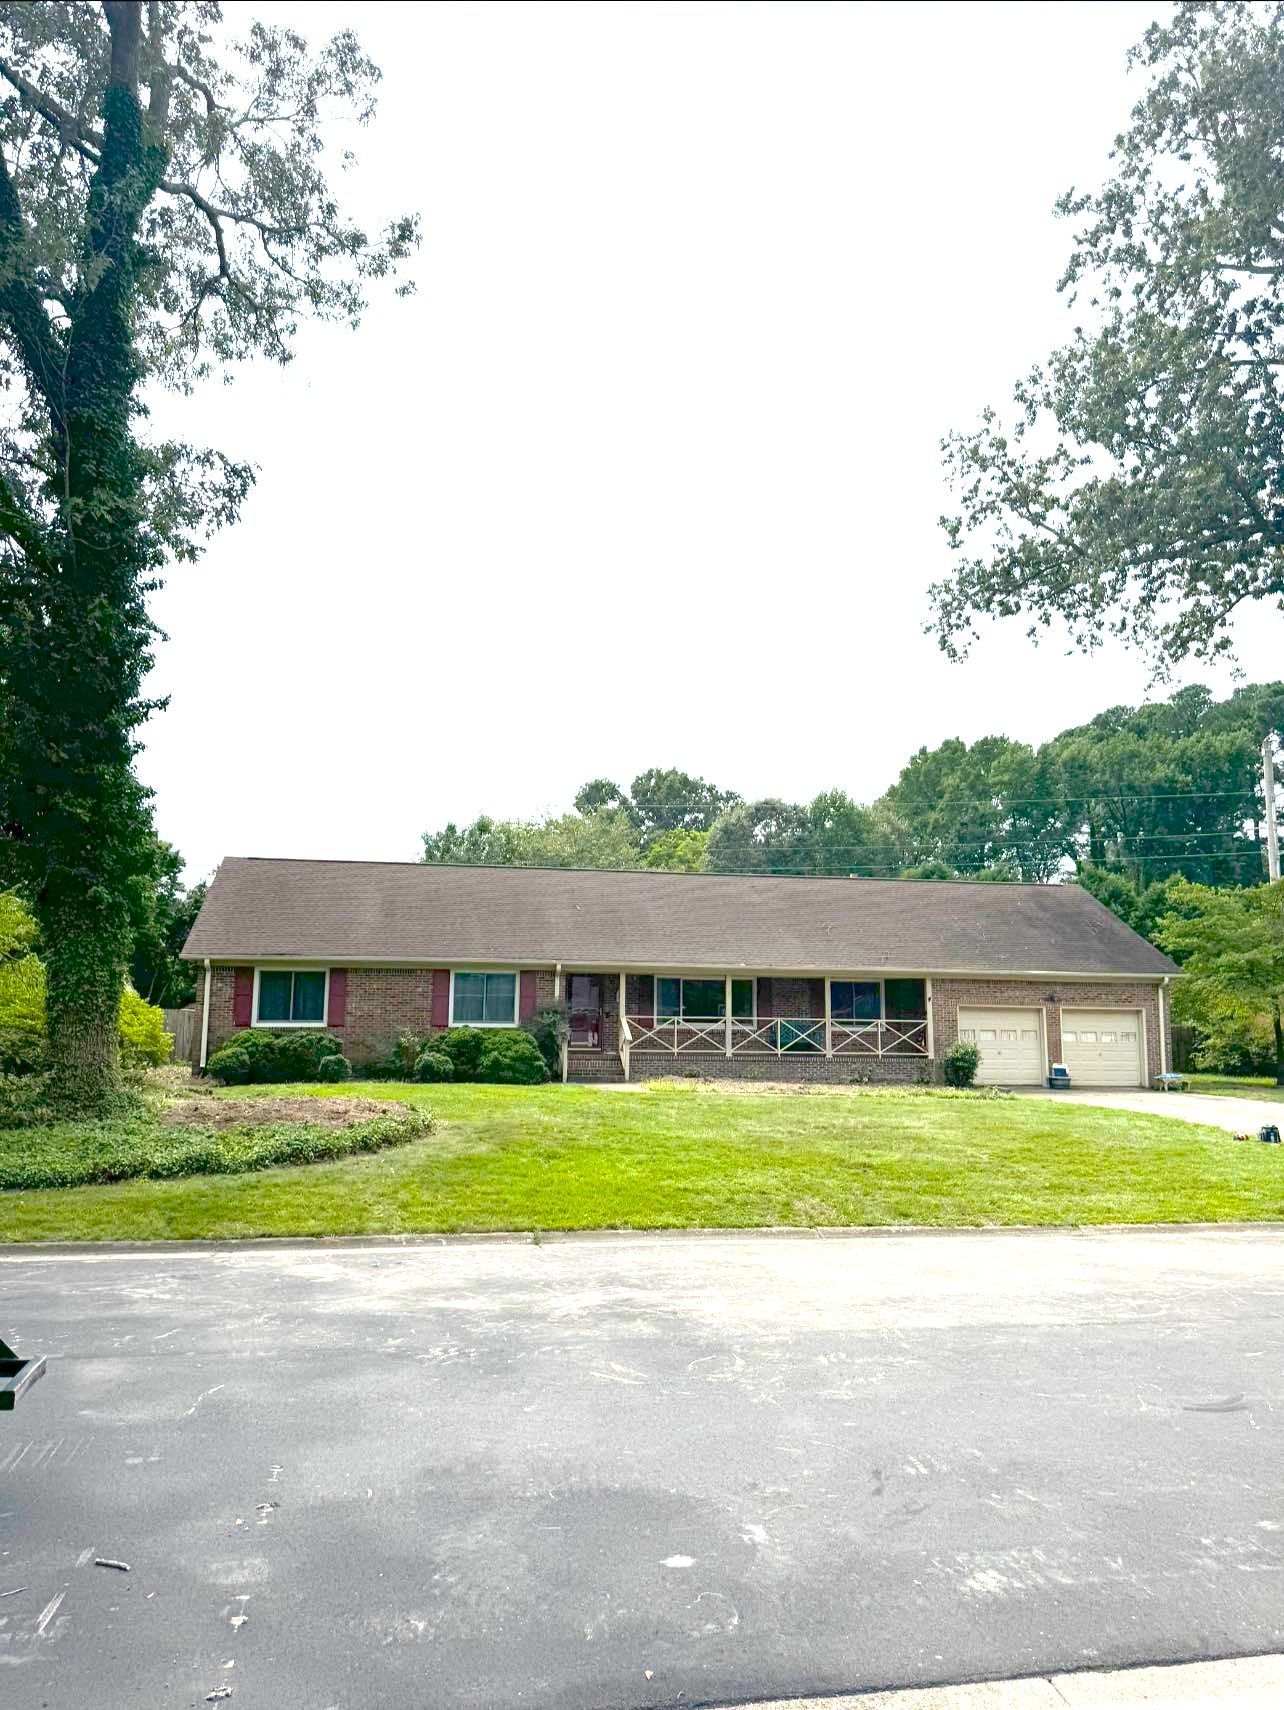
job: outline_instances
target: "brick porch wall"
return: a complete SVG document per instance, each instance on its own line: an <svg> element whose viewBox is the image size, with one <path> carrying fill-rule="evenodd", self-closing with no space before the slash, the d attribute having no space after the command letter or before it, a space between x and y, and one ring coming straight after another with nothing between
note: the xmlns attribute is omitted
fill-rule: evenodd
<svg viewBox="0 0 1284 1710"><path fill-rule="evenodd" d="M634 1051L631 1057L630 1078L633 1082L659 1078L730 1079L748 1081L847 1084L924 1084L933 1080L933 1066L926 1057L864 1058L845 1056L828 1059L819 1054L789 1054L779 1057L678 1056Z"/></svg>

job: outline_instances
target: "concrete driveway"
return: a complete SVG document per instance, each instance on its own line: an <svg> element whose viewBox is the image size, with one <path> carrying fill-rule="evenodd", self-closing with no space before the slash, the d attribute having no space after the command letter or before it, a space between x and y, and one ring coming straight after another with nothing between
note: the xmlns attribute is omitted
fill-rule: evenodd
<svg viewBox="0 0 1284 1710"><path fill-rule="evenodd" d="M1024 1097L1038 1097L1057 1101L1136 1111L1219 1127L1233 1133L1256 1132L1264 1125L1273 1124L1284 1132L1284 1100L1255 1099L1187 1093L1165 1093L1143 1090L1072 1090L1065 1092L1053 1092L1047 1089L1011 1089Z"/></svg>
<svg viewBox="0 0 1284 1710"><path fill-rule="evenodd" d="M1284 1396L1284 1234L1227 1231L652 1239L58 1253L0 1255L0 1322L19 1348L50 1353L50 1373L0 1425L0 1702L66 1710L220 1705L232 1710L505 1710L638 1710L1259 1652L1284 1642L1284 1504L1279 1465Z"/></svg>

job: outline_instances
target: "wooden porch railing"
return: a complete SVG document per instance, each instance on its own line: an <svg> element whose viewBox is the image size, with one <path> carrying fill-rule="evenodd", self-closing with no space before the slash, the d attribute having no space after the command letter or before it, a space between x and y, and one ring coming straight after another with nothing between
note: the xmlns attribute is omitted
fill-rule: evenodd
<svg viewBox="0 0 1284 1710"><path fill-rule="evenodd" d="M821 1017L783 1017L758 1020L718 1017L655 1018L648 1015L621 1016L621 1059L628 1079L628 1052L692 1056L781 1056L799 1054L834 1056L927 1056L927 1023L926 1018L853 1022Z"/></svg>

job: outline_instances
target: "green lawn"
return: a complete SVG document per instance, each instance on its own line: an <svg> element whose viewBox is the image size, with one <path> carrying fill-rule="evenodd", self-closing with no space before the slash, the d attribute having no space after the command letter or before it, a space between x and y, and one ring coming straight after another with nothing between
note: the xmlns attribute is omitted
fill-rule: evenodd
<svg viewBox="0 0 1284 1710"><path fill-rule="evenodd" d="M1284 1101L1284 1088L1277 1086L1272 1077L1232 1077L1209 1073L1190 1073L1187 1077L1192 1092L1221 1096L1231 1096L1261 1100Z"/></svg>
<svg viewBox="0 0 1284 1710"><path fill-rule="evenodd" d="M864 1089L811 1095L729 1092L669 1083L619 1092L570 1087L382 1086L362 1091L426 1105L440 1121L432 1135L375 1155L246 1174L0 1194L0 1237L4 1240L223 1237L400 1232L785 1225L1000 1225L1283 1218L1284 1153L1176 1120L1045 1100ZM267 1088L266 1092L328 1096L332 1088Z"/></svg>

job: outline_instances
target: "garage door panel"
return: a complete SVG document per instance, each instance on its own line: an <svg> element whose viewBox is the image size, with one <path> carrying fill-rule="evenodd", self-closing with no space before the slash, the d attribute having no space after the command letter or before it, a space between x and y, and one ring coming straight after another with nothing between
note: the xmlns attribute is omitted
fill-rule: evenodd
<svg viewBox="0 0 1284 1710"><path fill-rule="evenodd" d="M1040 1012L1035 1009L999 1009L959 1008L959 1040L976 1044L981 1055L976 1080L982 1085L1038 1085L1043 1079L1043 1047Z"/></svg>
<svg viewBox="0 0 1284 1710"><path fill-rule="evenodd" d="M1062 1058L1074 1082L1086 1086L1118 1086L1135 1087L1144 1083L1144 1042L1141 1012L1124 1010L1062 1010Z"/></svg>

